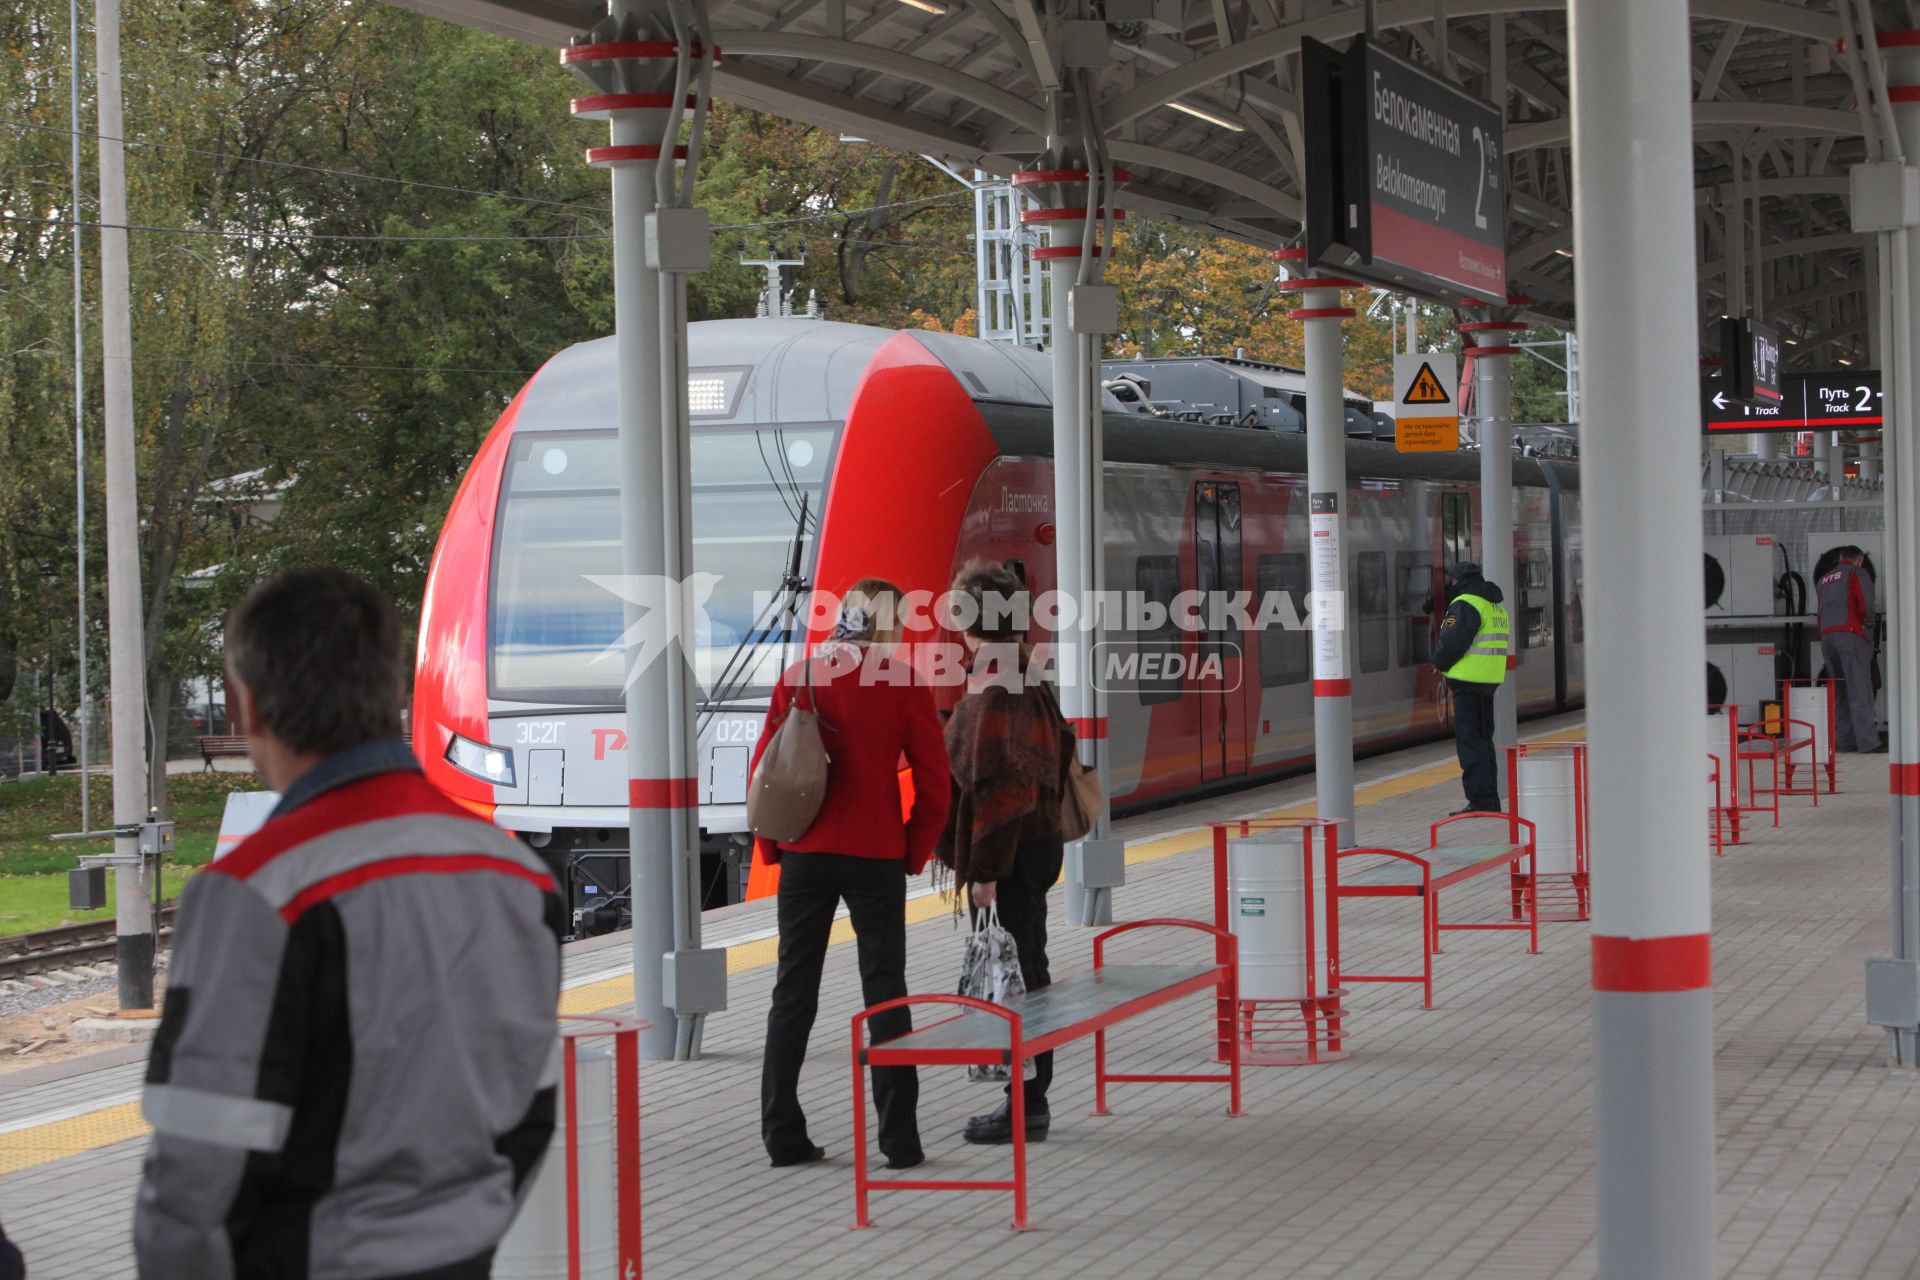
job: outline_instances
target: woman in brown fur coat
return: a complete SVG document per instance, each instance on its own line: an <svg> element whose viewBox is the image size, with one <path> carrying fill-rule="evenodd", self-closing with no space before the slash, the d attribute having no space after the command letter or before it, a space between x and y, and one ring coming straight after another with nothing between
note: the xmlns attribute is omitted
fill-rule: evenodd
<svg viewBox="0 0 1920 1280"><path fill-rule="evenodd" d="M1019 622L1027 615L1026 591L1011 569L979 561L966 567L952 585L955 593L971 600L973 621L961 632L974 660L968 693L951 714L945 734L954 791L949 819L934 855L954 873L956 885L965 885L975 918L997 903L1000 923L1014 937L1027 991L1049 985L1046 924L1048 891L1059 878L1064 856L1059 820L1066 734L1057 699L1049 685L1027 677L1031 655L1023 641ZM1034 1076L1024 1084L1027 1141L1044 1141L1051 1123L1046 1094L1052 1077L1053 1054L1037 1055ZM963 1137L972 1143L999 1144L1012 1141L1011 1100L992 1112L969 1118Z"/></svg>

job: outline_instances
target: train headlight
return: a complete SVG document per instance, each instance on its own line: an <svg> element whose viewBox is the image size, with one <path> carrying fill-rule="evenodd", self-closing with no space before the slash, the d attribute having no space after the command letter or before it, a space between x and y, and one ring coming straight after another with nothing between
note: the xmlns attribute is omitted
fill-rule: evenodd
<svg viewBox="0 0 1920 1280"><path fill-rule="evenodd" d="M511 787L515 785L513 753L510 749L479 743L454 734L450 739L445 758L458 769L481 780L501 786Z"/></svg>

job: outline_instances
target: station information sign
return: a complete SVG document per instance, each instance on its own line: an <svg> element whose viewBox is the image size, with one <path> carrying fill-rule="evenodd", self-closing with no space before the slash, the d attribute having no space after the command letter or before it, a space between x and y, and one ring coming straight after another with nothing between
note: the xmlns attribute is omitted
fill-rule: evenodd
<svg viewBox="0 0 1920 1280"><path fill-rule="evenodd" d="M1778 385L1781 399L1776 403L1750 403L1733 397L1718 378L1707 378L1703 384L1703 428L1706 435L1880 428L1884 424L1880 372L1841 370L1828 372L1780 375Z"/></svg>
<svg viewBox="0 0 1920 1280"><path fill-rule="evenodd" d="M1782 347L1780 335L1775 329L1750 320L1729 318L1721 320L1721 370L1731 372L1733 380L1727 391L1729 396L1764 406L1782 404L1781 367Z"/></svg>
<svg viewBox="0 0 1920 1280"><path fill-rule="evenodd" d="M1362 38L1342 53L1312 40L1303 41L1302 111L1307 143L1307 246L1310 261L1403 292L1419 293L1451 303L1463 295L1500 304L1508 299L1502 117L1493 105Z"/></svg>

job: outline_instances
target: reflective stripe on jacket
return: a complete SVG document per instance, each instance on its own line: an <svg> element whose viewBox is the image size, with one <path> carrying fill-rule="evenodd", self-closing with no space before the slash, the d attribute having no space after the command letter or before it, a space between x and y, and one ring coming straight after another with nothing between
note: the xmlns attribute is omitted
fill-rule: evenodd
<svg viewBox="0 0 1920 1280"><path fill-rule="evenodd" d="M1443 673L1448 679L1495 685L1502 683L1506 676L1510 634L1509 614L1504 606L1477 595L1463 594L1455 597L1455 602L1468 604L1479 616L1479 625L1467 653Z"/></svg>

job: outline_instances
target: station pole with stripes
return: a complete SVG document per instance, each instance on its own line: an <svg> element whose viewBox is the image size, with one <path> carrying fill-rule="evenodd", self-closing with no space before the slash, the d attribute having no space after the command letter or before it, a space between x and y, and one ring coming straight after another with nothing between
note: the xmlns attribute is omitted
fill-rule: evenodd
<svg viewBox="0 0 1920 1280"><path fill-rule="evenodd" d="M672 201L662 196L687 148L675 145L689 81L672 13L660 0L613 0L608 19L561 52L561 61L594 91L572 103L575 116L609 121L610 145L588 149L587 163L610 170L613 206L616 384L622 573L628 585L625 595L625 727L627 744L634 1009L649 1026L641 1032L640 1051L648 1059L688 1058L697 1053L701 1011L677 1007L673 965L698 944L697 790L689 747L694 706L686 691L680 610L689 486L685 455L686 373L676 367L676 353L684 351L684 314L668 303L679 294L649 251L649 220ZM695 46L691 61L712 55Z"/></svg>
<svg viewBox="0 0 1920 1280"><path fill-rule="evenodd" d="M1880 589L1884 591L1888 628L1887 695L1891 806L1891 956L1869 962L1867 989L1868 1018L1888 1031L1889 1060L1898 1065L1920 1066L1920 592L1914 585L1915 566L1920 566L1920 453L1911 434L1916 422L1916 357L1920 355L1920 331L1911 311L1920 294L1920 236L1911 222L1891 229L1880 228L1881 339L1886 422L1876 463L1885 483L1886 521ZM1885 96L1892 118L1891 161L1910 170L1920 158L1920 30L1880 31L1876 40L1885 71ZM1863 450L1862 475L1868 471Z"/></svg>
<svg viewBox="0 0 1920 1280"><path fill-rule="evenodd" d="M1077 138L1091 135L1080 113L1092 108L1069 84L1049 92L1049 145L1034 169L1014 174L1013 182L1031 193L1039 207L1025 211L1022 220L1046 226L1049 244L1033 252L1046 266L1052 384L1056 592L1074 603L1075 622L1056 633L1061 712L1075 732L1082 763L1099 771L1103 801L1092 832L1068 846L1065 867L1067 921L1092 927L1113 922L1112 890L1124 876L1123 849L1111 838L1105 702L1094 678L1093 649L1100 636L1095 610L1104 584L1104 457L1097 335L1075 330L1072 299L1077 289L1100 282L1101 223L1122 216L1113 203L1114 188L1126 175L1102 168Z"/></svg>
<svg viewBox="0 0 1920 1280"><path fill-rule="evenodd" d="M1512 618L1507 663L1510 674L1495 692L1494 741L1505 744L1518 741L1516 679L1512 676L1525 632L1516 570L1512 450L1513 430L1511 358L1523 351L1512 343L1513 335L1526 331L1527 325L1510 317L1513 307L1499 309L1486 319L1466 322L1458 326L1469 343L1474 364L1475 412L1480 470L1482 543L1480 561L1485 577L1503 591Z"/></svg>
<svg viewBox="0 0 1920 1280"><path fill-rule="evenodd" d="M1674 407L1692 404L1699 390L1689 15L1678 0L1572 0L1569 4L1578 327L1583 359L1582 485L1587 617L1607 620L1585 654L1592 793L1592 946L1598 1262L1603 1280L1706 1280L1713 1275L1714 1115L1704 636L1698 622L1703 585L1697 425Z"/></svg>
<svg viewBox="0 0 1920 1280"><path fill-rule="evenodd" d="M1316 817L1337 824L1337 838L1342 848L1354 844L1354 805L1351 644L1348 626L1346 551L1347 482L1342 322L1355 314L1342 304L1341 289L1360 286L1342 278L1312 276L1288 281L1281 287L1301 294L1302 306L1290 312L1305 328L1307 475L1315 744ZM1303 261L1304 250L1279 250L1281 261Z"/></svg>

